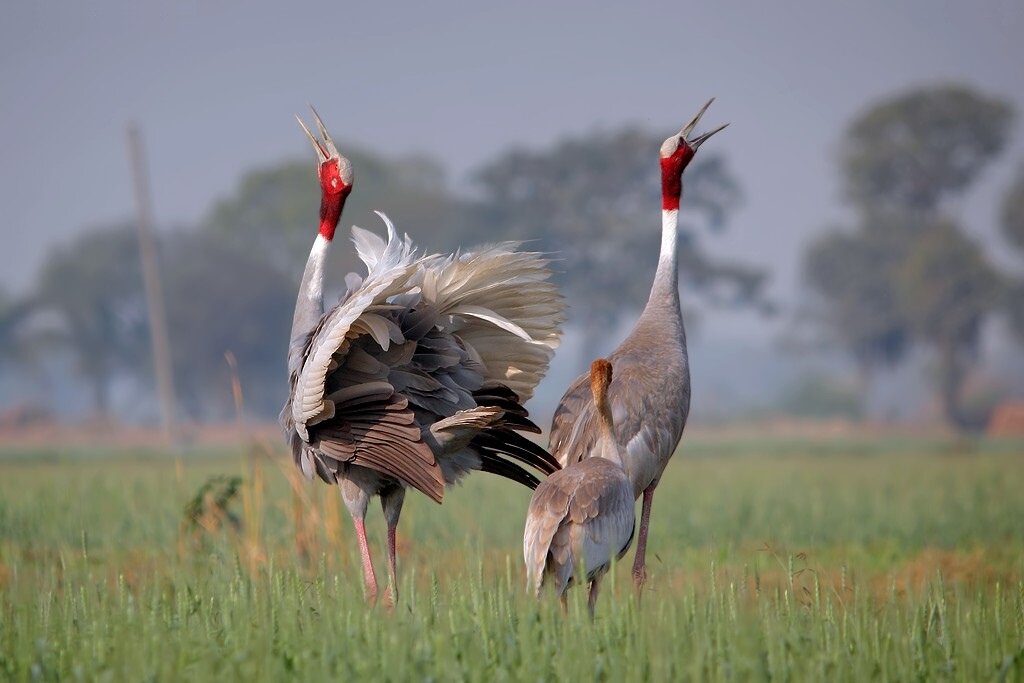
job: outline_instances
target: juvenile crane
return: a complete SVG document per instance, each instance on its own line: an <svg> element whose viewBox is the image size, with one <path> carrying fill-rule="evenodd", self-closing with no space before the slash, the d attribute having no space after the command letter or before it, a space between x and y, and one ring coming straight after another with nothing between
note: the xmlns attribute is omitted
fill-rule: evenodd
<svg viewBox="0 0 1024 683"><path fill-rule="evenodd" d="M446 487L474 469L491 472L534 488L539 480L511 460L517 460L549 475L559 468L553 457L517 432L539 432L522 406L544 374L560 336L565 307L549 278L547 262L540 254L515 251L515 243L498 244L447 256L418 256L408 236L400 237L384 214L388 240L353 226L354 246L368 270L366 277L347 276L348 292L325 314L323 306L324 263L353 181L352 165L339 151L314 110L320 140L299 120L316 151L321 194L319 230L302 277L294 315L288 361L290 392L279 418L297 465L304 474L338 486L357 533L368 600L376 600L378 588L363 524L370 498L379 495L387 525L388 568L391 600L397 602L396 530L407 487L412 486L440 504Z"/></svg>
<svg viewBox="0 0 1024 683"><path fill-rule="evenodd" d="M612 415L607 393L613 376L612 364L601 358L591 364L590 387L596 412L596 432L593 447L586 458L554 473L537 487L531 499L524 534L524 558L526 563L528 584L538 597L544 584L550 581L565 607L565 593L570 583L585 577L590 583L588 610L593 617L600 582L613 560L625 554L632 540L635 523L633 485L623 468L621 450L615 436Z"/></svg>
<svg viewBox="0 0 1024 683"><path fill-rule="evenodd" d="M623 450L624 469L632 482L635 497L644 496L632 578L639 592L646 580L646 544L654 492L669 460L677 447L686 423L690 402L690 377L685 334L678 289L677 241L678 211L682 194L682 174L700 146L728 124L693 138L689 138L713 98L678 133L665 140L660 150L662 190L662 235L659 261L647 304L629 336L608 358L615 368L615 376L608 393L618 442ZM564 395L554 414L548 448L564 467L588 456L597 437L597 413L585 374L577 378Z"/></svg>

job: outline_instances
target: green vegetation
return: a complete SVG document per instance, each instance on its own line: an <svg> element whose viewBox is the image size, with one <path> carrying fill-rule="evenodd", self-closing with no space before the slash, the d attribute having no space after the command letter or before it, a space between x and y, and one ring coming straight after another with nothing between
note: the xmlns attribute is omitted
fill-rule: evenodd
<svg viewBox="0 0 1024 683"><path fill-rule="evenodd" d="M587 620L584 591L574 590L565 618L552 598L538 605L525 595L519 547L528 491L482 475L451 491L443 508L411 495L398 533L403 598L397 609L364 606L354 533L331 488L295 479L292 468L255 448L249 453L193 453L178 459L156 453L0 453L0 680L84 680L279 679L324 680L1023 680L1024 672L1024 443L872 439L850 442L736 439L688 438L656 496L649 560L649 589L639 606L632 597L627 563L619 566L599 604L596 621ZM378 569L383 570L383 521L378 513L369 520Z"/></svg>

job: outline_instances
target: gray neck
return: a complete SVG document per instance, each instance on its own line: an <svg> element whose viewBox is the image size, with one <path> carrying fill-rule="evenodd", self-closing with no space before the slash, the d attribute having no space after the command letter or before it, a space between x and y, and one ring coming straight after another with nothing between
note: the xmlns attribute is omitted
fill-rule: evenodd
<svg viewBox="0 0 1024 683"><path fill-rule="evenodd" d="M599 450L597 455L614 463L624 468L624 464L614 432L613 424L610 417L607 417L598 412L598 425L599 433L597 442Z"/></svg>

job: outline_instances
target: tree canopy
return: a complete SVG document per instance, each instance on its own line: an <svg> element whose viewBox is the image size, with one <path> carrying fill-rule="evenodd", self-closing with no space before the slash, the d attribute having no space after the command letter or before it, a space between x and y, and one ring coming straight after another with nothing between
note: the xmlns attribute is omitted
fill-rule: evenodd
<svg viewBox="0 0 1024 683"><path fill-rule="evenodd" d="M143 350L146 331L146 317L136 235L130 226L122 224L118 226L95 228L82 234L68 245L56 248L45 261L35 286L34 299L38 310L54 314L55 325L51 331L52 337L73 356L78 370L91 386L96 414L105 418L110 410L109 384L119 373L136 371L145 358Z"/></svg>
<svg viewBox="0 0 1024 683"><path fill-rule="evenodd" d="M656 157L663 137L634 128L628 128L566 139L549 148L537 151L512 150L479 169L473 177L481 197L476 204L474 224L488 226L488 232L505 239L532 240L541 248L558 256L562 283L572 303L575 319L591 325L605 325L626 310L643 306L655 269L660 243L660 169ZM714 261L700 247L700 228L720 229L741 198L740 188L723 157L703 150L686 173L682 206L681 276L713 297L715 303L759 303L766 274L743 264Z"/></svg>
<svg viewBox="0 0 1024 683"><path fill-rule="evenodd" d="M841 169L848 198L858 207L893 208L923 211L935 210L943 199L960 194L974 183L982 169L1003 149L1008 138L1013 114L1010 103L997 98L987 97L961 84L914 89L887 99L867 109L850 124L843 143Z"/></svg>
<svg viewBox="0 0 1024 683"><path fill-rule="evenodd" d="M1001 152L1009 136L1012 110L1008 103L956 84L912 90L886 99L868 108L849 125L842 147L840 169L847 196L858 217L855 229L833 229L809 245L804 256L804 278L821 303L817 319L833 338L864 368L898 362L913 345L923 345L935 351L939 398L947 421L955 427L965 424L959 405L962 384L978 343L982 323L1001 307L1007 284L979 248L945 210L946 203L972 187L986 166ZM1016 224L1019 207L1011 197L1004 211L1006 226Z"/></svg>

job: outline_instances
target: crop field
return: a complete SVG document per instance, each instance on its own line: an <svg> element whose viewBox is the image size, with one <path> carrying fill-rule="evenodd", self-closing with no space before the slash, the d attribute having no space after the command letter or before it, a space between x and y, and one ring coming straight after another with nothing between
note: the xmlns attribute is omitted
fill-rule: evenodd
<svg viewBox="0 0 1024 683"><path fill-rule="evenodd" d="M351 522L332 488L297 478L274 446L187 453L7 450L0 457L0 680L415 680L448 681L909 680L1024 681L1024 446L1021 442L869 438L859 440L686 438L654 499L647 590L637 602L629 575L632 553L612 571L592 622L587 616L584 590L573 589L566 616L552 597L537 603L525 593L520 538L529 490L481 474L449 492L443 507L410 493L399 530L400 602L366 606ZM376 505L367 521L379 577L384 577L383 520Z"/></svg>

